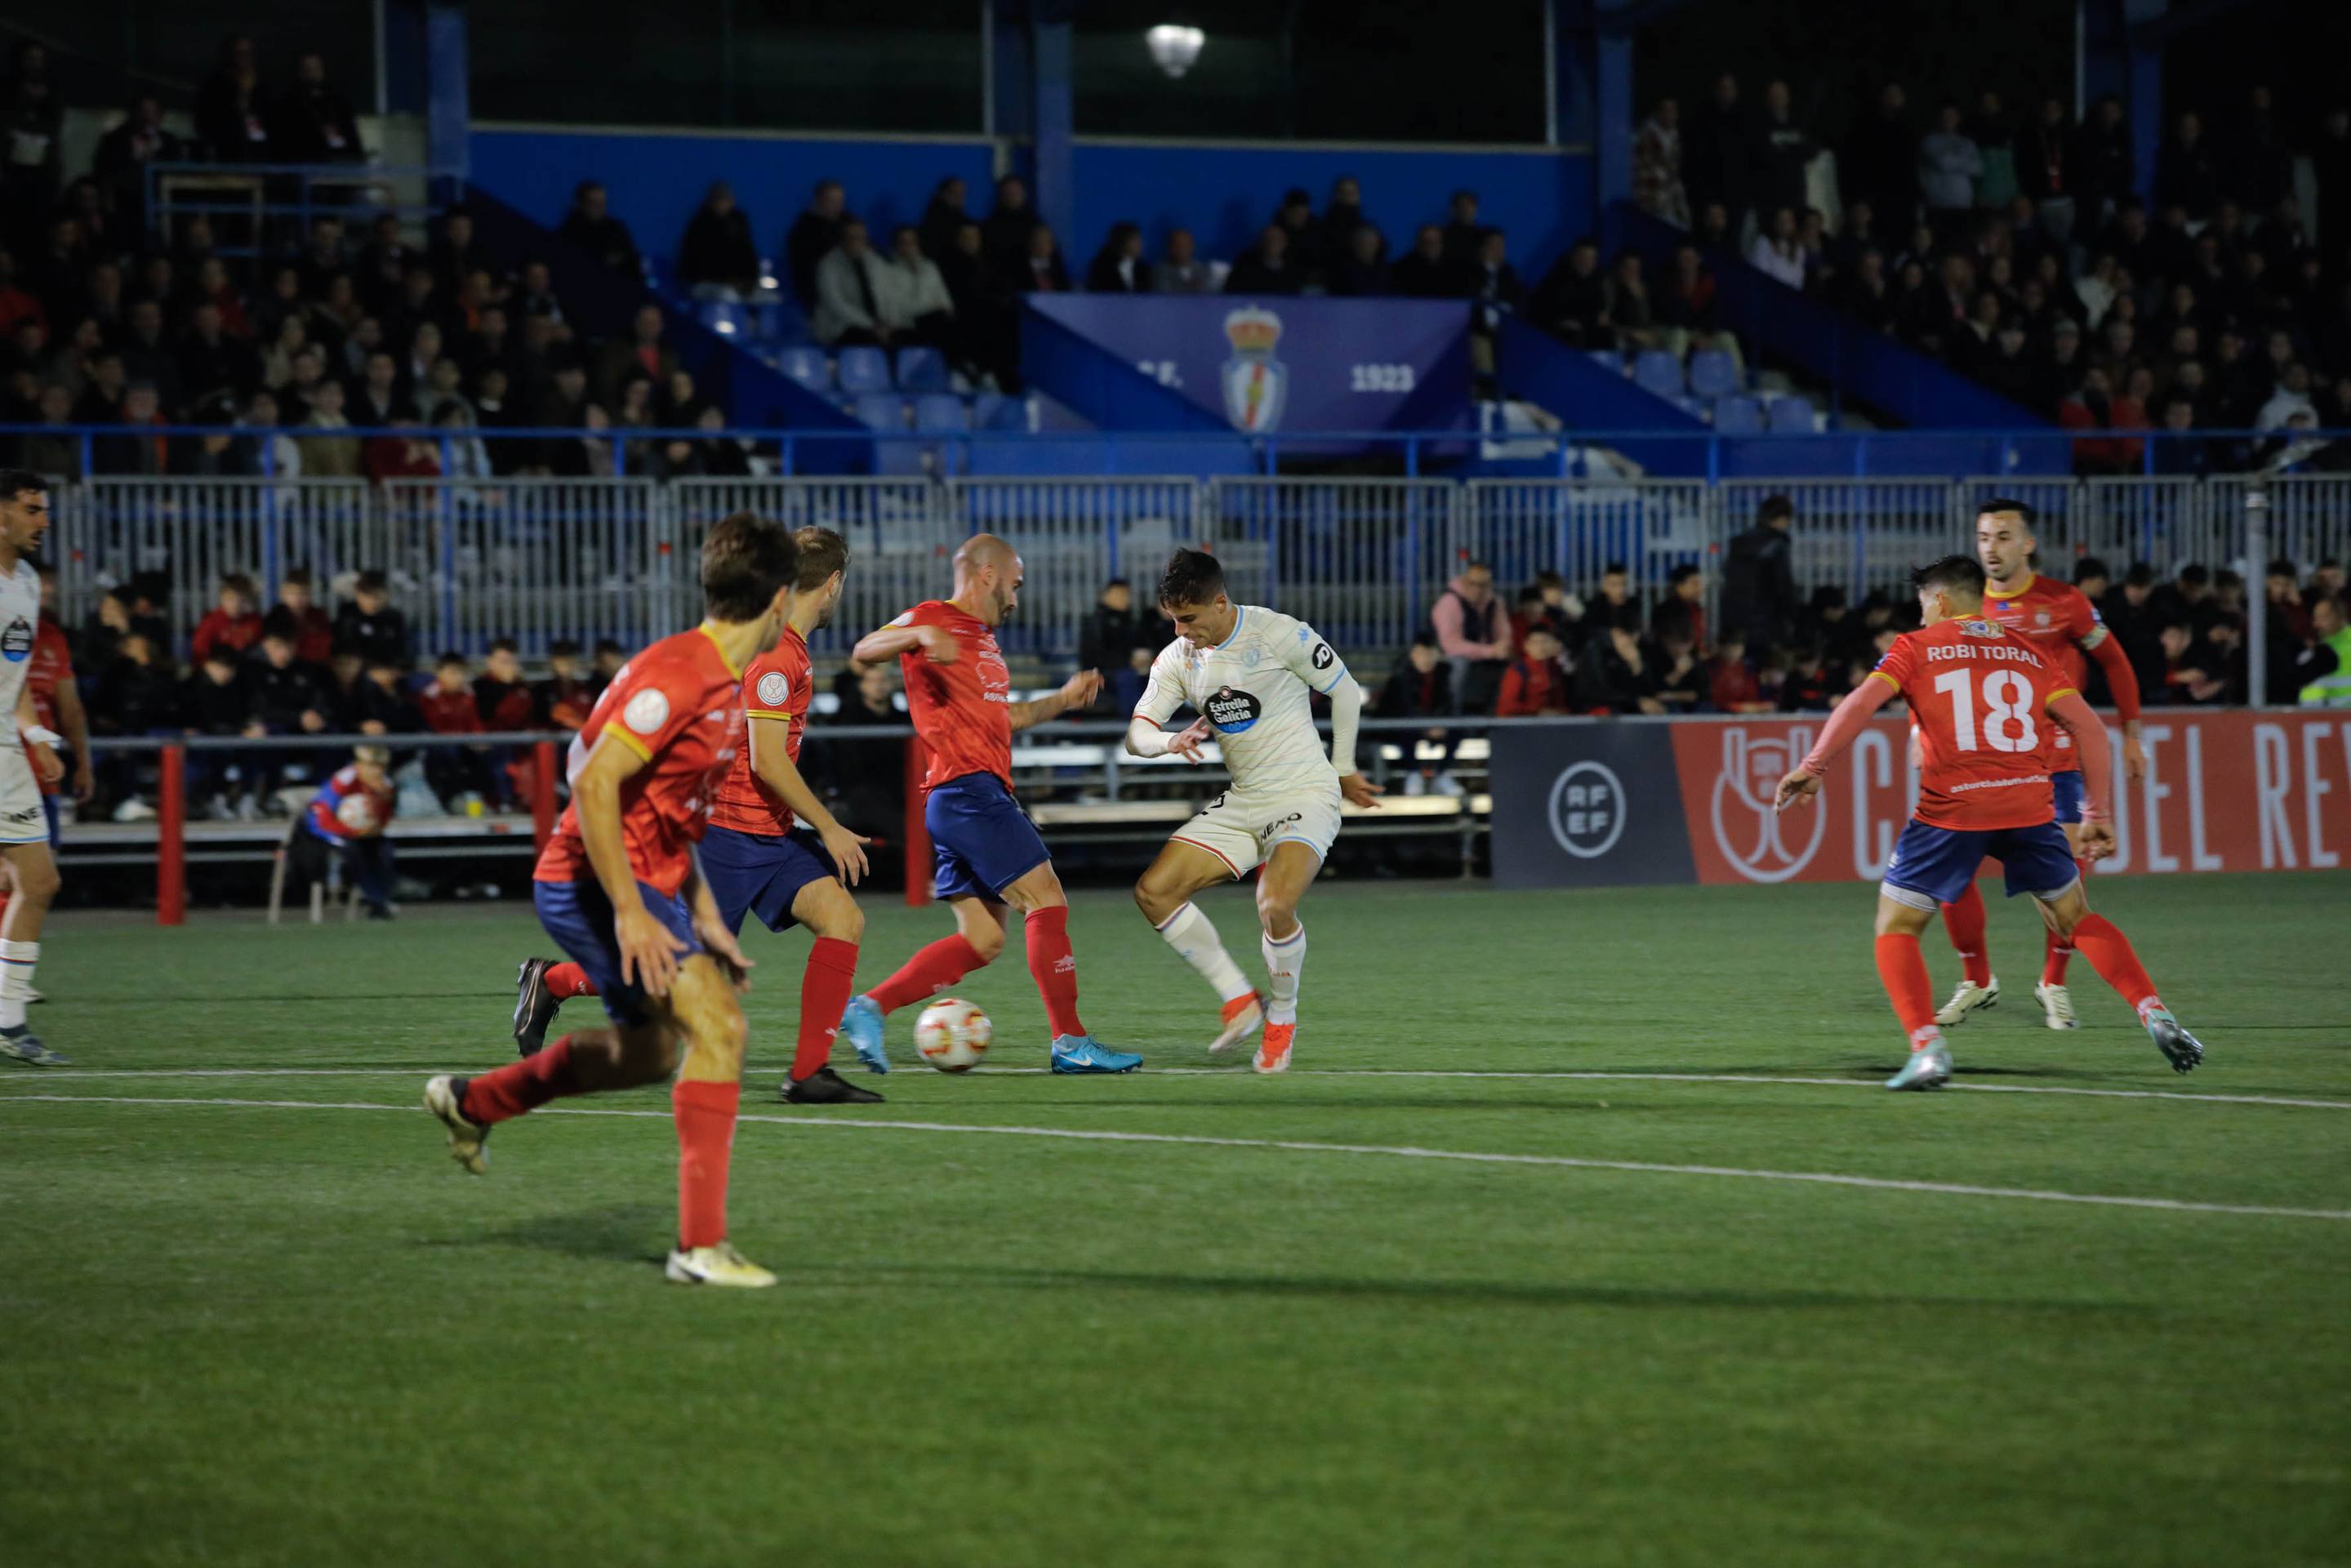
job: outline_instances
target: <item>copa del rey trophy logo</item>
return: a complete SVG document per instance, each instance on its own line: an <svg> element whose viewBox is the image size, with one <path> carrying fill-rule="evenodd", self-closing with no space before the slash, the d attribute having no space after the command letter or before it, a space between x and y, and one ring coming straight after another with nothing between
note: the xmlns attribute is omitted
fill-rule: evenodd
<svg viewBox="0 0 2351 1568"><path fill-rule="evenodd" d="M1810 727L1798 726L1781 737L1752 735L1744 726L1730 726L1722 732L1722 764L1712 789L1709 815L1717 846L1730 867L1750 881L1768 883L1787 881L1802 872L1820 849L1828 812L1817 807L1783 815L1774 806L1778 779L1800 763L1812 747Z"/></svg>
<svg viewBox="0 0 2351 1568"><path fill-rule="evenodd" d="M1261 307L1250 306L1228 313L1222 328L1233 352L1221 368L1220 376L1227 415L1236 429L1252 434L1276 429L1286 402L1288 369L1274 357L1283 329L1280 317Z"/></svg>

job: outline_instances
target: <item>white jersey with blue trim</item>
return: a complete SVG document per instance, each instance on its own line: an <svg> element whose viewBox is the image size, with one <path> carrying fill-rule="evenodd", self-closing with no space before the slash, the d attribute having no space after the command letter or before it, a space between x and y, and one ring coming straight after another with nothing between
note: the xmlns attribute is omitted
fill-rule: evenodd
<svg viewBox="0 0 2351 1568"><path fill-rule="evenodd" d="M0 581L0 714L5 714L13 727L17 704L28 674L40 617L41 593L38 572L31 563L20 559L12 576Z"/></svg>
<svg viewBox="0 0 2351 1568"><path fill-rule="evenodd" d="M1326 742L1316 730L1310 693L1327 693L1347 676L1346 667L1328 643L1306 623L1261 607L1238 606L1235 628L1222 643L1204 650L1178 638L1158 654L1135 716L1165 727L1179 708L1189 706L1209 720L1235 790L1252 795L1298 789L1336 789L1337 779Z"/></svg>

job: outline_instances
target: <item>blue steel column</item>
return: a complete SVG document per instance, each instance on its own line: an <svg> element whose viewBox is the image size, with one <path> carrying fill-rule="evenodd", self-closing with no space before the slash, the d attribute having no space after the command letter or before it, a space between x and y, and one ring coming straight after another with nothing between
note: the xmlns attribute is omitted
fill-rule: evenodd
<svg viewBox="0 0 2351 1568"><path fill-rule="evenodd" d="M425 9L427 78L427 162L434 169L449 172L460 186L469 170L469 33L465 7L451 0L429 0ZM436 193L444 201L457 193L452 191Z"/></svg>
<svg viewBox="0 0 2351 1568"><path fill-rule="evenodd" d="M1561 144L1590 148L1593 158L1593 198L1595 220L1613 203L1632 198L1632 150L1636 116L1633 86L1633 32L1644 17L1670 7L1632 0L1550 0L1552 65L1548 76L1554 97L1547 117Z"/></svg>
<svg viewBox="0 0 2351 1568"><path fill-rule="evenodd" d="M1073 135L1073 28L1066 7L1039 0L1030 27L1033 152L1033 199L1038 211L1057 235L1064 252L1074 252L1080 240L1071 228L1075 212Z"/></svg>
<svg viewBox="0 0 2351 1568"><path fill-rule="evenodd" d="M2136 164L2137 194L2150 201L2164 131L2162 93L2163 29L2158 26L2168 11L2168 0L2079 0L2079 30L2085 54L2081 71L2085 89L2091 101L2112 93L2126 103Z"/></svg>

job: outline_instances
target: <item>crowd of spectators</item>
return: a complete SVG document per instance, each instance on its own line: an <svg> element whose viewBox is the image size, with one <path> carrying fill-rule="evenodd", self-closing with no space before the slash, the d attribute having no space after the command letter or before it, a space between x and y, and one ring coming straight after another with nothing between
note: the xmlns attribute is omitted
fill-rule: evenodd
<svg viewBox="0 0 2351 1568"><path fill-rule="evenodd" d="M615 440L632 429L717 431L726 420L665 342L659 308L648 306L616 341L592 343L568 317L545 256L490 255L463 205L438 212L420 233L388 210L355 227L338 211L235 230L237 256L224 256L213 216L198 212L151 231L145 189L148 166L190 160L329 164L365 157L354 115L315 53L299 54L282 91L266 80L250 39L236 38L198 96L193 141L172 133L157 96L142 93L99 143L90 169L66 177L58 147L60 117L41 46L22 44L0 96L11 119L11 158L0 176L0 423L32 427L5 443L16 465L51 476L190 475L389 478L527 474L585 476L613 472ZM622 445L633 472L742 474L747 463L734 442L646 438ZM583 187L560 236L592 257L636 276L635 246L593 185ZM499 430L554 427L611 432L597 438L491 439ZM420 427L479 433L446 443L401 434ZM104 427L86 443L71 427ZM165 437L167 425L202 432Z"/></svg>
<svg viewBox="0 0 2351 1568"><path fill-rule="evenodd" d="M2351 245L2339 231L2351 220L2351 110L2338 107L2302 127L2259 85L2217 114L2192 108L2174 115L2143 201L2130 122L2119 99L2101 98L2078 122L2061 99L2011 105L1995 90L1939 103L1922 120L1895 81L1854 114L1836 152L1836 221L1808 199L1807 167L1828 140L1793 113L1786 82L1773 80L1754 108L1728 71L1687 122L1674 99L1659 100L1635 136L1635 200L1706 246L1831 303L2067 428L2089 433L2074 446L2082 472L2139 471L2150 429L2188 437L2153 442L2158 472L2194 475L2244 459L2230 442L2188 433L2351 428ZM2293 172L2298 152L2312 160L2319 219L2332 225L2327 251L2317 245Z"/></svg>

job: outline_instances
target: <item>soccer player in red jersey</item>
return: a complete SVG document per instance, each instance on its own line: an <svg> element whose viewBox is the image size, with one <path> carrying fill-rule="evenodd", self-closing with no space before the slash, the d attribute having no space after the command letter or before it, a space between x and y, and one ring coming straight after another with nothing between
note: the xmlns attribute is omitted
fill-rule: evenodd
<svg viewBox="0 0 2351 1568"><path fill-rule="evenodd" d="M883 1096L842 1081L826 1063L851 992L864 920L848 888L866 873L865 839L837 822L797 768L813 685L807 635L829 623L843 587L849 553L841 535L811 526L794 535L798 563L790 610L778 643L747 667L740 685L747 737L718 790L698 854L702 872L728 931L739 934L746 915L755 915L774 932L803 925L814 939L803 975L794 1065L781 1094L793 1103L879 1103ZM597 994L594 983L580 963L534 958L525 961L519 977L515 1038L525 1055L537 1050L563 999Z"/></svg>
<svg viewBox="0 0 2351 1568"><path fill-rule="evenodd" d="M1924 627L1900 636L1870 676L1835 710L1811 753L1780 782L1776 804L1810 803L1830 762L1849 745L1873 714L1898 694L1912 708L1924 757L1920 801L1887 866L1877 905L1876 955L1881 979L1910 1043L1911 1058L1886 1086L1897 1090L1938 1089L1951 1076L1950 1058L1937 1020L1918 935L1990 855L2002 862L2008 894L2032 894L2051 929L2068 939L2129 1004L2175 1071L2193 1071L2204 1048L2168 1013L2123 933L2089 909L2073 845L2056 824L2050 766L2057 755L2043 718L2069 732L2085 786L2079 850L2093 861L2113 852L2115 841L2107 809L2111 761L2099 720L2066 678L2019 636L1982 616L1985 572L1974 559L1955 554L1915 573Z"/></svg>
<svg viewBox="0 0 2351 1568"><path fill-rule="evenodd" d="M899 658L913 723L931 758L924 787L925 824L935 847L935 894L955 911L958 932L923 947L893 977L851 1001L840 1026L871 1071L887 1071L883 1019L888 1013L941 992L1002 952L1007 905L1022 911L1029 966L1044 1002L1052 1034L1050 1067L1054 1073L1124 1072L1141 1065L1141 1056L1104 1049L1089 1036L1078 1014L1076 965L1067 934L1068 904L1044 843L1011 793L1010 736L1089 703L1102 686L1098 671L1080 671L1051 696L1017 703L994 631L1016 607L1024 575L1021 559L1005 540L984 533L967 539L955 557L955 592L949 600L926 601L858 642L853 655L862 664Z"/></svg>
<svg viewBox="0 0 2351 1568"><path fill-rule="evenodd" d="M2135 672L2086 596L2071 585L2037 574L2032 565L2036 549L2033 508L2019 499L1993 498L1981 507L1977 522L1977 554L1989 581L1981 615L2025 640L2068 685L2083 690L2088 655L2103 670L2123 726L2125 776L2134 781L2144 774L2145 758L2140 741L2140 696ZM1962 959L1963 977L1936 1018L1942 1026L1955 1025L2000 998L1985 940L1987 916L1980 891L1972 881L1942 912L1948 936ZM2074 947L2053 927L2044 935L2044 967L2034 989L2049 1029L2069 1030L2078 1026L2065 979ZM2086 876L2091 860L2081 852L2083 774L2072 757L2072 740L2060 731L2052 771L2057 820L2074 849L2080 871Z"/></svg>
<svg viewBox="0 0 2351 1568"><path fill-rule="evenodd" d="M791 605L797 551L784 528L742 513L712 527L702 550L703 624L647 647L615 674L569 748L570 800L535 869L535 901L544 926L594 984L612 1027L576 1031L523 1060L475 1077L435 1076L426 1084L425 1105L447 1128L452 1156L474 1175L486 1170L486 1141L495 1125L560 1097L653 1084L676 1075L671 1096L680 1150L678 1238L665 1269L674 1282L753 1287L773 1285L776 1277L747 1260L726 1238L726 1196L747 1027L737 995L750 968L699 870L695 852L713 799L746 741L739 688L747 665L777 644Z"/></svg>

